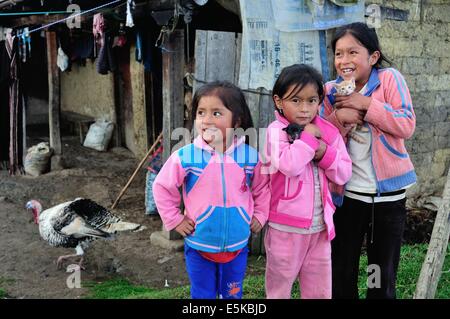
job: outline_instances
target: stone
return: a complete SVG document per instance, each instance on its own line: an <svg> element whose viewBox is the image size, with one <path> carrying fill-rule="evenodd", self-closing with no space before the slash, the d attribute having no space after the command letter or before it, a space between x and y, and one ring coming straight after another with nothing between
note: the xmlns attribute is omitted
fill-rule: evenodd
<svg viewBox="0 0 450 319"><path fill-rule="evenodd" d="M442 137L449 137L450 135L450 123L448 122L437 122L439 123L435 123L435 136Z"/></svg>
<svg viewBox="0 0 450 319"><path fill-rule="evenodd" d="M433 159L434 162L442 163L442 162L444 163L448 161L450 161L450 148L445 148L447 149L437 149L435 153Z"/></svg>
<svg viewBox="0 0 450 319"><path fill-rule="evenodd" d="M154 245L173 251L183 251L184 247L184 240L182 239L174 240L170 240L165 237L162 233L162 231L155 231L157 232L153 232L150 236L150 241L152 245Z"/></svg>
<svg viewBox="0 0 450 319"><path fill-rule="evenodd" d="M439 4L431 5L429 5L424 8L424 22L450 22L450 14L449 16L450 9L450 5L446 4L437 5Z"/></svg>
<svg viewBox="0 0 450 319"><path fill-rule="evenodd" d="M165 263L170 260L174 258L174 256L166 256L162 258L157 261L159 263L157 264L161 264Z"/></svg>
<svg viewBox="0 0 450 319"><path fill-rule="evenodd" d="M440 162L436 162L432 164L431 169L431 176L433 176L435 178L440 177L444 175L446 166L445 163Z"/></svg>
<svg viewBox="0 0 450 319"><path fill-rule="evenodd" d="M431 58L405 57L403 59L402 68L406 73L414 75L417 74L439 74L441 71L440 60L437 58Z"/></svg>

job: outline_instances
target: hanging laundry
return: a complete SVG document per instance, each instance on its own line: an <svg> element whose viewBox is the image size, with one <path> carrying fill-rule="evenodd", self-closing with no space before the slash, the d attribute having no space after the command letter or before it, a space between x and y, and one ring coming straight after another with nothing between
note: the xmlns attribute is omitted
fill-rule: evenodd
<svg viewBox="0 0 450 319"><path fill-rule="evenodd" d="M180 2L178 9L180 14L183 15L184 19L184 22L187 24L191 22L192 22L192 18L194 7L194 3L189 0L190 1L184 1Z"/></svg>
<svg viewBox="0 0 450 319"><path fill-rule="evenodd" d="M112 47L123 47L126 43L127 41L126 36L122 35L117 35L119 36L115 36L114 38Z"/></svg>
<svg viewBox="0 0 450 319"><path fill-rule="evenodd" d="M24 43L24 45L28 54L28 58L32 57L31 56L31 37L29 32L29 28L27 27L23 29L23 33L22 35Z"/></svg>
<svg viewBox="0 0 450 319"><path fill-rule="evenodd" d="M113 44L113 48L116 47L122 47L126 44L127 40L125 28L125 25L122 23L120 23L118 34L118 35L114 37Z"/></svg>
<svg viewBox="0 0 450 319"><path fill-rule="evenodd" d="M104 75L108 74L109 71L113 72L115 71L117 67L115 59L113 50L112 49L112 39L110 35L106 35L105 37L104 35L104 44L100 49L98 57L96 63L97 72Z"/></svg>
<svg viewBox="0 0 450 319"><path fill-rule="evenodd" d="M110 40L110 36L105 36L105 20L103 14L99 13L94 15L93 24L93 31L95 42L94 49L97 53L97 45L100 45L100 48L98 52L98 57L96 63L97 72L101 74L108 74L109 71L115 70L115 65L113 56L111 51L112 49L112 45Z"/></svg>
<svg viewBox="0 0 450 319"><path fill-rule="evenodd" d="M10 119L9 108L9 99L10 65L10 59L8 53L6 49L6 41L0 41L0 169L7 169L9 161L9 123Z"/></svg>
<svg viewBox="0 0 450 319"><path fill-rule="evenodd" d="M58 48L57 65L63 73L67 69L69 65L69 60L67 55L66 55L61 47Z"/></svg>
<svg viewBox="0 0 450 319"><path fill-rule="evenodd" d="M160 27L152 20L142 25L138 25L136 29L136 46L135 57L137 62L143 62L145 71L152 71L153 65L155 64L154 60L156 55L160 54L160 49L154 45Z"/></svg>
<svg viewBox="0 0 450 319"><path fill-rule="evenodd" d="M4 41L6 38L6 36L8 28L0 27L0 41Z"/></svg>
<svg viewBox="0 0 450 319"><path fill-rule="evenodd" d="M96 43L102 46L105 24L104 18L102 13L98 13L94 15L93 22L93 31L94 39Z"/></svg>
<svg viewBox="0 0 450 319"><path fill-rule="evenodd" d="M27 59L31 57L31 38L28 27L24 28L16 29L16 37L18 40L18 54L22 62L24 63L28 60Z"/></svg>
<svg viewBox="0 0 450 319"><path fill-rule="evenodd" d="M73 61L81 59L83 60L89 58L94 58L94 50L95 42L93 34L88 34L84 33L83 35L76 37L72 38L70 54L71 56L71 60Z"/></svg>
<svg viewBox="0 0 450 319"><path fill-rule="evenodd" d="M25 130L24 119L24 101L21 84L19 80L19 67L20 63L19 56L18 37L13 37L11 33L8 33L6 41L2 42L2 46L0 49L3 53L1 55L0 89L1 93L0 97L1 127L4 128L3 121L9 129L9 133L5 139L3 128L0 133L0 161L4 162L7 157L8 161L9 173L12 175L19 173L24 173L23 163L24 145ZM9 143L8 156L6 156L5 151ZM3 117L8 113L10 117ZM7 62L7 67L4 66Z"/></svg>
<svg viewBox="0 0 450 319"><path fill-rule="evenodd" d="M142 36L141 32L138 30L136 33L136 45L135 58L137 62L142 62L143 56L143 51Z"/></svg>
<svg viewBox="0 0 450 319"><path fill-rule="evenodd" d="M135 9L135 4L134 0L127 0L126 20L126 26L131 28L132 26L133 28L134 24L132 13L131 11Z"/></svg>

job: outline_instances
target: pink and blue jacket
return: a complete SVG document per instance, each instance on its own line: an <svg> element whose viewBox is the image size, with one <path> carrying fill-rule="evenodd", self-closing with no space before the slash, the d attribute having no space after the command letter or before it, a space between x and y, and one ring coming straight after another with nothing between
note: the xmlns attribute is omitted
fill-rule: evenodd
<svg viewBox="0 0 450 319"><path fill-rule="evenodd" d="M415 129L416 119L413 109L410 93L403 77L396 69L391 68L379 69L373 68L367 84L367 92L363 95L372 97L371 103L364 118L365 124L370 130L372 137L372 162L377 182L377 193L392 192L403 188L416 182L417 178L411 160L405 147L405 140L411 137ZM344 137L348 134L349 129L344 127L336 118L334 107L335 99L334 95L336 91L332 84L334 82L340 83L343 79L339 77L336 81L326 82L325 89L326 95L319 114L335 125ZM341 188L338 196L334 197L336 205L342 203L343 188Z"/></svg>
<svg viewBox="0 0 450 319"><path fill-rule="evenodd" d="M265 153L268 160L264 167L270 172L270 182L271 196L269 216L268 220L272 222L302 228L307 228L311 227L314 210L314 175L312 162L316 151L319 147L319 139L305 131L301 133L300 138L290 144L286 132L282 130L289 125L287 119L275 112L276 120L269 125L266 136ZM331 241L335 236L333 216L335 209L329 187L330 182L343 185L350 179L352 171L352 164L342 137L332 124L318 116L311 122L318 126L321 132L321 138L327 146L323 158L318 162L321 196L324 212L324 220L327 226L328 237Z"/></svg>
<svg viewBox="0 0 450 319"><path fill-rule="evenodd" d="M267 219L270 196L268 185L268 176L262 175L260 169L261 165L258 159L258 152L250 146L244 143L245 138L236 139L225 153L215 152L199 135L192 144L187 145L173 153L164 165L154 181L153 192L156 205L166 229L171 230L181 223L184 217L180 209L181 195L178 189L181 187L187 217L195 222L195 231L185 238L185 243L196 250L215 253L236 251L246 246L250 235L250 225L253 215L263 226Z"/></svg>

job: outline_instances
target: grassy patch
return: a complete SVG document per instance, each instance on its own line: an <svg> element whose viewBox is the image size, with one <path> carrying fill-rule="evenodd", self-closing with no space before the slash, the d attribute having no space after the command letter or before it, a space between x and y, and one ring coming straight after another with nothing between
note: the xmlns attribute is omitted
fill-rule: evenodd
<svg viewBox="0 0 450 319"><path fill-rule="evenodd" d="M116 299L134 298L139 299L185 299L190 298L189 286L185 286L173 288L153 289L142 286L135 286L123 279L117 278L100 283L92 283L87 286L90 288L90 294L85 298ZM428 246L424 244L406 246L402 246L400 264L397 279L397 298L402 299L411 299L413 296L422 265ZM265 298L264 281L265 259L257 256L249 256L248 274L244 282L244 298L249 299L258 299ZM442 273L435 298L450 298L450 245L449 247L444 264ZM360 262L359 285L359 290L360 298L365 298L367 277L366 271L367 267L367 256L363 255ZM293 285L292 298L299 298L299 293L298 282Z"/></svg>
<svg viewBox="0 0 450 319"><path fill-rule="evenodd" d="M422 265L426 255L428 247L428 244L419 244L415 245L402 245L400 261L397 278L397 298L402 299L412 299L416 288L417 281L419 277ZM435 298L450 298L450 247L449 245L442 270L442 274L439 282ZM359 282L358 286L360 298L365 298L366 294L367 272L366 274L367 264L367 255L362 255L360 261Z"/></svg>
<svg viewBox="0 0 450 319"><path fill-rule="evenodd" d="M89 288L90 293L85 298L100 299L117 299L134 298L134 296L141 295L148 292L153 290L143 286L135 286L130 283L126 280L121 278L116 278L100 283L95 283L91 282L85 283L85 287Z"/></svg>
<svg viewBox="0 0 450 319"><path fill-rule="evenodd" d="M5 298L8 296L8 295L4 287L14 282L15 280L10 278L0 277L0 299Z"/></svg>

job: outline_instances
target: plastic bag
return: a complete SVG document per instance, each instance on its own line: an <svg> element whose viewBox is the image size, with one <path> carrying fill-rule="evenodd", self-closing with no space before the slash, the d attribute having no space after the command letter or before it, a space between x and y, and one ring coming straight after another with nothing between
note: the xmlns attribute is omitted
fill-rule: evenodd
<svg viewBox="0 0 450 319"><path fill-rule="evenodd" d="M114 125L112 122L102 119L104 120L98 120L90 126L87 135L83 144L83 146L94 149L98 151L106 151L112 136Z"/></svg>
<svg viewBox="0 0 450 319"><path fill-rule="evenodd" d="M153 193L153 188L152 188L154 180L156 179L157 174L152 171L148 170L147 172L146 179L145 200L145 214L148 215L156 215L158 214L156 205L154 200Z"/></svg>
<svg viewBox="0 0 450 319"><path fill-rule="evenodd" d="M25 160L24 167L26 173L32 176L38 176L48 171L49 165L49 160L53 153L53 149L50 148L48 142L43 142L29 148Z"/></svg>
<svg viewBox="0 0 450 319"><path fill-rule="evenodd" d="M58 52L57 61L57 65L61 70L63 72L68 68L69 64L69 60L67 55L66 55L61 47L59 47Z"/></svg>
<svg viewBox="0 0 450 319"><path fill-rule="evenodd" d="M145 206L146 208L145 213L148 215L157 215L158 213L156 205L154 200L153 193L153 183L156 177L162 166L162 157L161 159L162 151L162 146L160 146L155 152L150 160L146 177L145 201Z"/></svg>

